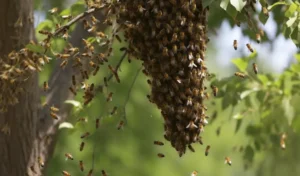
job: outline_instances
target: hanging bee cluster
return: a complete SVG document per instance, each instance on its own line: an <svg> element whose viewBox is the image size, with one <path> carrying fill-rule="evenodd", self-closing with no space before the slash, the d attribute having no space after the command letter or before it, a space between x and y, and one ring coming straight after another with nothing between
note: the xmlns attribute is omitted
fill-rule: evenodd
<svg viewBox="0 0 300 176"><path fill-rule="evenodd" d="M13 105L19 102L17 97L20 93L24 92L23 85L26 80L31 76L33 72L41 71L44 64L49 63L50 58L37 53L32 52L25 48L18 51L13 51L3 58L0 58L0 112L6 111L9 105Z"/></svg>
<svg viewBox="0 0 300 176"><path fill-rule="evenodd" d="M206 35L207 25L207 14L208 8L203 7L202 1L190 0L170 0L166 1L154 0L147 1L137 0L133 1L129 0L122 0L120 3L120 10L118 15L117 22L123 26L125 37L129 44L128 53L143 61L144 68L143 72L151 78L148 82L151 86L151 95L148 96L149 100L157 105L164 117L165 139L171 142L172 146L177 150L180 156L184 154L187 146L199 141L199 136L207 122L207 117L205 113L207 109L204 105L205 93L206 88L204 84L206 77L209 76L207 69L204 63L206 46L208 39Z"/></svg>

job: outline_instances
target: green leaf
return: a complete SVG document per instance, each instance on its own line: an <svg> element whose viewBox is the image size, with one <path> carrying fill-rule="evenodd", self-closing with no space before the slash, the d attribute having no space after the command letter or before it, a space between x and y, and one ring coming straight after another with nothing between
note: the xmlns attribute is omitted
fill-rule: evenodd
<svg viewBox="0 0 300 176"><path fill-rule="evenodd" d="M294 56L299 63L300 61L300 54L295 54L295 56Z"/></svg>
<svg viewBox="0 0 300 176"><path fill-rule="evenodd" d="M298 21L298 27L296 27L296 29L292 32L291 37L292 40L296 45L299 44L300 40L300 28L299 30L300 27L299 26L300 24L298 19L297 23Z"/></svg>
<svg viewBox="0 0 300 176"><path fill-rule="evenodd" d="M202 3L204 8L210 5L214 0L203 0Z"/></svg>
<svg viewBox="0 0 300 176"><path fill-rule="evenodd" d="M38 53L43 53L45 49L40 45L28 44L27 43L26 48L33 52Z"/></svg>
<svg viewBox="0 0 300 176"><path fill-rule="evenodd" d="M71 15L71 10L72 9L69 8L65 9L59 14L60 16L67 15Z"/></svg>
<svg viewBox="0 0 300 176"><path fill-rule="evenodd" d="M294 132L300 134L300 116L297 116L297 117L293 119L292 124L292 128Z"/></svg>
<svg viewBox="0 0 300 176"><path fill-rule="evenodd" d="M234 59L231 61L235 64L234 65L240 70L238 71L245 72L248 65L248 61L244 59L240 58L236 58L238 59Z"/></svg>
<svg viewBox="0 0 300 176"><path fill-rule="evenodd" d="M244 155L244 159L250 162L252 162L254 157L254 153L255 154L253 149L249 144L245 149Z"/></svg>
<svg viewBox="0 0 300 176"><path fill-rule="evenodd" d="M235 132L236 134L238 132L240 128L242 123L242 119L238 119L236 123Z"/></svg>
<svg viewBox="0 0 300 176"><path fill-rule="evenodd" d="M86 7L85 9L85 4L84 3L79 1L79 2L76 3L71 6L71 14L74 16L76 16L85 11Z"/></svg>
<svg viewBox="0 0 300 176"><path fill-rule="evenodd" d="M291 3L288 9L285 13L285 17L289 17L294 16L294 12L295 13L297 9L297 5L295 3Z"/></svg>
<svg viewBox="0 0 300 176"><path fill-rule="evenodd" d="M75 128L74 127L71 123L67 122L62 122L61 124L60 122L58 129L66 128L69 129Z"/></svg>
<svg viewBox="0 0 300 176"><path fill-rule="evenodd" d="M49 31L54 28L54 24L53 21L47 19L45 20L39 24L36 28L36 31L45 30L49 30Z"/></svg>
<svg viewBox="0 0 300 176"><path fill-rule="evenodd" d="M261 118L263 119L267 117L271 114L272 111L268 109L269 110L264 110L261 114Z"/></svg>
<svg viewBox="0 0 300 176"><path fill-rule="evenodd" d="M290 97L284 97L284 99L282 101L282 106L284 110L284 113L287 119L289 125L291 125L294 117L294 108L291 104L290 101Z"/></svg>
<svg viewBox="0 0 300 176"><path fill-rule="evenodd" d="M297 20L297 16L292 16L294 17L290 17L288 21L286 23L287 27L291 27L296 21Z"/></svg>
<svg viewBox="0 0 300 176"><path fill-rule="evenodd" d="M82 105L79 101L71 100L66 100L65 102L66 104L70 104L74 106L76 109L77 110L78 110L82 109Z"/></svg>
<svg viewBox="0 0 300 176"><path fill-rule="evenodd" d="M269 16L265 15L262 10L259 14L259 19L261 23L266 24L267 20L268 20Z"/></svg>
<svg viewBox="0 0 300 176"><path fill-rule="evenodd" d="M245 91L240 94L240 98L243 99L249 95L250 94L256 91L257 90L247 90Z"/></svg>
<svg viewBox="0 0 300 176"><path fill-rule="evenodd" d="M236 7L233 7L230 3L226 11L231 17L235 19L238 13L238 11L234 8Z"/></svg>
<svg viewBox="0 0 300 176"><path fill-rule="evenodd" d="M227 9L228 3L229 5L230 0L222 0L220 4L220 7L226 11Z"/></svg>
<svg viewBox="0 0 300 176"><path fill-rule="evenodd" d="M277 2L268 7L269 12L272 8L273 8L279 5L287 5L286 2Z"/></svg>
<svg viewBox="0 0 300 176"><path fill-rule="evenodd" d="M246 4L246 1L240 0L230 0L230 2L235 8L238 12L242 12L241 11Z"/></svg>
<svg viewBox="0 0 300 176"><path fill-rule="evenodd" d="M267 85L269 82L269 80L267 76L265 75L260 74L256 76L258 77L258 79L264 84L262 85Z"/></svg>

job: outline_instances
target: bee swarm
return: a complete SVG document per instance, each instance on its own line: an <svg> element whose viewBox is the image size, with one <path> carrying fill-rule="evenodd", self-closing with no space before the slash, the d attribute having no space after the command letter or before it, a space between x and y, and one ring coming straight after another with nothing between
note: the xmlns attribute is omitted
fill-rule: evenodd
<svg viewBox="0 0 300 176"><path fill-rule="evenodd" d="M151 0L147 1L141 0L119 0L120 9L117 15L117 22L123 27L125 34L125 39L129 42L128 54L140 58L143 62L144 69L143 72L151 78L150 84L152 89L151 96L148 96L151 102L155 103L161 111L164 118L165 137L178 152L181 157L184 154L187 146L199 141L199 136L207 122L205 113L206 109L203 103L205 90L204 82L208 74L207 69L204 63L206 46L208 39L206 35L207 21L207 14L208 8L203 8L202 1L196 0Z"/></svg>

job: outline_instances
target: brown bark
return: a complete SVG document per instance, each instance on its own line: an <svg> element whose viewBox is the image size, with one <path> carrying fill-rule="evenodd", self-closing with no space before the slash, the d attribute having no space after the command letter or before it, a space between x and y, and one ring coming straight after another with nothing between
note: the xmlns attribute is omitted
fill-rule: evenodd
<svg viewBox="0 0 300 176"><path fill-rule="evenodd" d="M57 63L49 82L50 90L47 95L47 99L48 107L41 107L38 102L39 94L37 78L36 74L31 77L28 81L24 83L25 92L18 98L20 103L8 109L6 113L0 114L0 130L6 125L10 127L11 134L6 134L0 131L0 176L40 175L43 171L38 162L37 158L40 157L44 161L46 166L49 158L53 154L55 143L55 137L57 133L57 127L59 123L65 120L70 109L64 102L64 101L73 97L68 91L68 88L71 84L71 78L73 71L70 64L63 70L59 67L59 63ZM19 49L26 44L33 38L33 27L31 18L27 18L32 14L32 8L33 4L32 0L5 0L0 7L0 56L7 55L10 51ZM82 47L81 38L87 36L80 24L73 33L70 42L73 46ZM53 120L49 115L49 106L54 105L60 109L60 120ZM20 18L21 17L23 25L16 28L15 22ZM101 20L103 17L99 11L97 15ZM2 89L0 93L5 93ZM104 25L99 28L104 28Z"/></svg>
<svg viewBox="0 0 300 176"><path fill-rule="evenodd" d="M26 175L27 171L27 164L31 157L31 152L35 136L37 117L37 104L38 96L36 93L38 89L37 76L35 73L23 86L25 92L18 97L20 103L14 106L9 108L7 112L0 114L0 130L6 124L10 129L10 133L0 133L0 176L17 176ZM0 8L0 56L6 55L13 50L19 49L27 43L33 38L33 0L2 0ZM0 93L6 93L2 89Z"/></svg>

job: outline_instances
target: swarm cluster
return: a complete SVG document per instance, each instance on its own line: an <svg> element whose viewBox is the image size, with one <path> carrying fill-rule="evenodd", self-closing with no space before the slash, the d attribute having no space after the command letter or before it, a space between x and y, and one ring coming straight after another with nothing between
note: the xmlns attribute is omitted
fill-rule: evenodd
<svg viewBox="0 0 300 176"><path fill-rule="evenodd" d="M141 0L120 0L119 14L117 14L117 22L122 25L125 33L125 37L129 44L128 53L142 60L144 68L143 72L152 79L147 81L151 86L151 95L148 96L151 102L155 103L161 111L164 118L165 137L178 152L181 157L186 151L186 147L192 148L191 144L199 141L201 132L203 131L207 121L205 113L207 109L204 105L203 101L207 97L206 88L203 83L208 75L207 69L204 63L206 46L208 39L206 35L207 25L207 14L208 8L203 8L202 1L196 0L151 0L147 1Z"/></svg>

